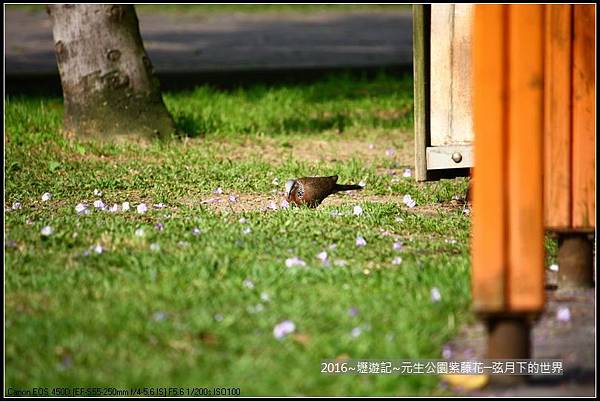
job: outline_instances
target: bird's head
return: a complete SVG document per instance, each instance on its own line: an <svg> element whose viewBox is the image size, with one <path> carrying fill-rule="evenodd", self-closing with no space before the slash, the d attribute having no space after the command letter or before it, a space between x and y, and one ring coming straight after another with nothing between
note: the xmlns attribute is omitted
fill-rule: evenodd
<svg viewBox="0 0 600 401"><path fill-rule="evenodd" d="M286 196L288 199L289 200L292 194L292 192L296 190L297 186L297 181L295 180L288 180L285 185L285 190Z"/></svg>

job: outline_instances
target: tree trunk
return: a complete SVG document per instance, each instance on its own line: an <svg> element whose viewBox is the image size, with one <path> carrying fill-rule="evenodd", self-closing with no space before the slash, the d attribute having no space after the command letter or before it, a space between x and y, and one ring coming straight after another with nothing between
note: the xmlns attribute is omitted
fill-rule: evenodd
<svg viewBox="0 0 600 401"><path fill-rule="evenodd" d="M97 5L48 5L48 12L51 16L56 54L64 96L64 129L79 135L105 137L116 135L132 135L150 138L166 137L175 132L174 123L162 100L158 79L153 75L153 68L143 46L134 5Z"/></svg>

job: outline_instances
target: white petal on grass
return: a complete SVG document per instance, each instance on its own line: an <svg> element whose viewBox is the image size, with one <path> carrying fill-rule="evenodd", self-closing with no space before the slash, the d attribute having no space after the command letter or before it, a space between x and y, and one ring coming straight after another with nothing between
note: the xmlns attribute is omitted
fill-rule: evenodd
<svg viewBox="0 0 600 401"><path fill-rule="evenodd" d="M362 180L357 184L363 188L366 187L366 182L363 180Z"/></svg>
<svg viewBox="0 0 600 401"><path fill-rule="evenodd" d="M412 176L412 170L409 168L405 168L403 172L403 176L404 178L408 178Z"/></svg>
<svg viewBox="0 0 600 401"><path fill-rule="evenodd" d="M242 233L246 235L251 233L252 231L253 230L249 227L245 227L242 231Z"/></svg>
<svg viewBox="0 0 600 401"><path fill-rule="evenodd" d="M235 195L229 195L229 201L232 202L236 202L238 199L239 198Z"/></svg>
<svg viewBox="0 0 600 401"><path fill-rule="evenodd" d="M292 321L288 320L285 320L276 325L273 330L273 334L276 339L281 339L295 331L295 325Z"/></svg>
<svg viewBox="0 0 600 401"><path fill-rule="evenodd" d="M345 260L340 259L336 259L334 262L335 267L336 266L343 267L348 265L348 262Z"/></svg>
<svg viewBox="0 0 600 401"><path fill-rule="evenodd" d="M98 244L94 246L93 250L96 254L100 254L103 253L103 247L100 245Z"/></svg>
<svg viewBox="0 0 600 401"><path fill-rule="evenodd" d="M140 214L144 214L148 209L145 203L142 203L137 206L137 213Z"/></svg>
<svg viewBox="0 0 600 401"><path fill-rule="evenodd" d="M51 226L46 226L42 228L40 233L41 233L42 236L49 236L53 234L53 230Z"/></svg>
<svg viewBox="0 0 600 401"><path fill-rule="evenodd" d="M286 199L282 199L280 203L280 207L285 209L288 208L289 208L289 203Z"/></svg>
<svg viewBox="0 0 600 401"><path fill-rule="evenodd" d="M215 194L222 194L223 192L222 188L220 187L219 187L212 192Z"/></svg>
<svg viewBox="0 0 600 401"><path fill-rule="evenodd" d="M130 208L130 203L128 202L123 202L122 205L122 209L124 212L129 210Z"/></svg>
<svg viewBox="0 0 600 401"><path fill-rule="evenodd" d="M245 279L243 282L244 287L251 289L253 289L255 286L252 280L248 279Z"/></svg>
<svg viewBox="0 0 600 401"><path fill-rule="evenodd" d="M392 264L395 265L400 265L402 262L402 258L400 257L396 257L392 260Z"/></svg>
<svg viewBox="0 0 600 401"><path fill-rule="evenodd" d="M239 223L243 224L247 222L247 221L246 219L242 217L242 218L239 219Z"/></svg>
<svg viewBox="0 0 600 401"><path fill-rule="evenodd" d="M197 236L201 234L201 229L200 229L196 227L192 229L192 234L195 236Z"/></svg>
<svg viewBox="0 0 600 401"><path fill-rule="evenodd" d="M387 148L385 152L386 156L391 157L393 156L395 152L394 153L394 149L390 148Z"/></svg>
<svg viewBox="0 0 600 401"><path fill-rule="evenodd" d="M571 315L570 311L568 307L560 307L557 309L556 316L556 320L562 322L569 322L571 319Z"/></svg>
<svg viewBox="0 0 600 401"><path fill-rule="evenodd" d="M16 210L21 209L21 203L19 202L14 202L12 205L12 210Z"/></svg>
<svg viewBox="0 0 600 401"><path fill-rule="evenodd" d="M373 148L374 150L375 145L371 143L368 144L368 149L372 150Z"/></svg>
<svg viewBox="0 0 600 401"><path fill-rule="evenodd" d="M336 217L341 215L337 210L333 210L330 214L332 217Z"/></svg>
<svg viewBox="0 0 600 401"><path fill-rule="evenodd" d="M153 207L157 209L162 209L166 207L163 203L157 203L159 204L154 204Z"/></svg>
<svg viewBox="0 0 600 401"><path fill-rule="evenodd" d="M363 236L357 236L356 241L356 246L357 246L361 247L366 245L367 243Z"/></svg>
<svg viewBox="0 0 600 401"><path fill-rule="evenodd" d="M263 291L260 295L260 299L265 302L269 302L270 301L270 297L268 293L264 292Z"/></svg>
<svg viewBox="0 0 600 401"><path fill-rule="evenodd" d="M113 204L113 206L109 208L109 212L114 213L118 212L119 210L119 205L117 204Z"/></svg>
<svg viewBox="0 0 600 401"><path fill-rule="evenodd" d="M410 208L413 208L416 204L416 203L409 194L405 194L403 198L403 203Z"/></svg>
<svg viewBox="0 0 600 401"><path fill-rule="evenodd" d="M337 244L335 243L334 243L330 245L329 248L329 249L333 250L337 248Z"/></svg>
<svg viewBox="0 0 600 401"><path fill-rule="evenodd" d="M263 311L264 311L264 305L260 303L252 306L248 306L247 311L251 314L259 313Z"/></svg>
<svg viewBox="0 0 600 401"><path fill-rule="evenodd" d="M301 259L296 256L292 257L294 258L290 258L286 259L285 263L286 267L290 268L296 266L306 266L306 263Z"/></svg>
<svg viewBox="0 0 600 401"><path fill-rule="evenodd" d="M96 196L101 196L103 195L102 191L101 191L97 189L95 189L93 193Z"/></svg>
<svg viewBox="0 0 600 401"><path fill-rule="evenodd" d="M363 330L359 327L354 327L351 332L351 336L355 338L361 335L362 331Z"/></svg>
<svg viewBox="0 0 600 401"><path fill-rule="evenodd" d="M160 311L153 313L153 320L157 321L161 321L165 320L167 316L165 312Z"/></svg>
<svg viewBox="0 0 600 401"><path fill-rule="evenodd" d="M273 201L271 200L268 205L267 208L273 210L277 210L278 208L277 204Z"/></svg>
<svg viewBox="0 0 600 401"><path fill-rule="evenodd" d="M363 214L363 209L362 207L357 205L358 206L354 206L353 210L353 214L356 216L359 216Z"/></svg>
<svg viewBox="0 0 600 401"><path fill-rule="evenodd" d="M135 232L135 236L142 237L145 235L144 229L142 228L138 228Z"/></svg>
<svg viewBox="0 0 600 401"><path fill-rule="evenodd" d="M438 288L436 287L435 287L431 289L431 301L434 302L438 302L440 301L442 297L440 292Z"/></svg>
<svg viewBox="0 0 600 401"><path fill-rule="evenodd" d="M272 182L272 184L276 186L279 185L279 181L278 178L274 178Z"/></svg>
<svg viewBox="0 0 600 401"><path fill-rule="evenodd" d="M396 217L395 220L396 222L400 223L404 222L404 219L400 217Z"/></svg>
<svg viewBox="0 0 600 401"><path fill-rule="evenodd" d="M320 261L324 263L328 260L328 256L327 252L323 251L316 255L317 259L322 260Z"/></svg>
<svg viewBox="0 0 600 401"><path fill-rule="evenodd" d="M219 322L224 320L224 316L221 314L215 314L213 318L214 318L215 321L219 321Z"/></svg>
<svg viewBox="0 0 600 401"><path fill-rule="evenodd" d="M160 250L160 244L156 243L152 243L150 246L150 248L152 251L156 251Z"/></svg>
<svg viewBox="0 0 600 401"><path fill-rule="evenodd" d="M48 192L47 192L43 194L41 199L45 202L46 201L50 200L52 198L52 194Z"/></svg>
<svg viewBox="0 0 600 401"><path fill-rule="evenodd" d="M97 200L92 204L98 209L102 209L106 206L102 200Z"/></svg>
<svg viewBox="0 0 600 401"><path fill-rule="evenodd" d="M82 203L80 203L75 206L75 210L78 214L82 214L86 212L84 211L87 211L87 205Z"/></svg>
<svg viewBox="0 0 600 401"><path fill-rule="evenodd" d="M548 267L549 269L550 270L554 272L558 272L559 270L559 265L557 264L553 264Z"/></svg>
<svg viewBox="0 0 600 401"><path fill-rule="evenodd" d="M456 244L457 242L458 241L452 238L448 238L450 239L445 239L445 243L452 244Z"/></svg>
<svg viewBox="0 0 600 401"><path fill-rule="evenodd" d="M394 250L398 250L399 251L403 249L403 243L400 241L398 241L393 243L393 248Z"/></svg>

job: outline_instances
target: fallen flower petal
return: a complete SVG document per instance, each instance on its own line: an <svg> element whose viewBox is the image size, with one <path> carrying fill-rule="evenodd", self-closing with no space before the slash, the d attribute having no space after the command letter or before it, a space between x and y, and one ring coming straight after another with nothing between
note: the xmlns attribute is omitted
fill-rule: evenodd
<svg viewBox="0 0 600 401"><path fill-rule="evenodd" d="M568 307L560 307L557 309L556 316L556 320L562 322L569 322L571 319L571 315L570 311Z"/></svg>
<svg viewBox="0 0 600 401"><path fill-rule="evenodd" d="M394 150L391 148L386 149L386 153L385 151L386 156L390 157L394 155Z"/></svg>
<svg viewBox="0 0 600 401"><path fill-rule="evenodd" d="M140 228L136 230L135 233L136 236L140 237L144 236L145 233L143 228Z"/></svg>
<svg viewBox="0 0 600 401"><path fill-rule="evenodd" d="M366 245L367 243L365 239L361 236L357 236L356 241L356 246L357 246L361 247Z"/></svg>
<svg viewBox="0 0 600 401"><path fill-rule="evenodd" d="M392 264L397 265L401 264L402 262L402 258L400 257L396 257L392 260Z"/></svg>
<svg viewBox="0 0 600 401"><path fill-rule="evenodd" d="M250 231L252 231L250 227L247 227L243 229L242 232L242 233L246 235L250 233L252 232Z"/></svg>
<svg viewBox="0 0 600 401"><path fill-rule="evenodd" d="M274 327L273 333L275 338L280 339L284 338L287 335L294 332L296 328L294 323L293 322L289 320L285 320Z"/></svg>
<svg viewBox="0 0 600 401"><path fill-rule="evenodd" d="M161 209L165 208L165 205L163 203L160 203L152 205L155 206L153 207L157 209Z"/></svg>
<svg viewBox="0 0 600 401"><path fill-rule="evenodd" d="M354 206L353 210L353 214L356 216L358 216L362 215L363 211L362 207L360 206Z"/></svg>
<svg viewBox="0 0 600 401"><path fill-rule="evenodd" d="M130 208L130 203L128 202L123 202L122 205L122 210L124 211L128 211Z"/></svg>
<svg viewBox="0 0 600 401"><path fill-rule="evenodd" d="M247 222L247 221L246 219L242 217L242 218L239 219L239 223L243 224Z"/></svg>
<svg viewBox="0 0 600 401"><path fill-rule="evenodd" d="M43 200L41 201L47 201L51 199L52 198L52 194L48 192L47 192L43 194L41 199Z"/></svg>
<svg viewBox="0 0 600 401"><path fill-rule="evenodd" d="M48 236L52 235L53 231L52 227L50 226L46 226L41 229L41 235L44 236Z"/></svg>
<svg viewBox="0 0 600 401"><path fill-rule="evenodd" d="M164 229L164 225L162 223L158 223L154 226L156 230L161 231Z"/></svg>
<svg viewBox="0 0 600 401"><path fill-rule="evenodd" d="M273 210L277 210L277 208L278 208L276 203L275 202L271 200L268 205L267 208Z"/></svg>
<svg viewBox="0 0 600 401"><path fill-rule="evenodd" d="M19 202L14 202L12 205L12 210L16 210L21 209L21 203Z"/></svg>
<svg viewBox="0 0 600 401"><path fill-rule="evenodd" d="M152 243L150 246L150 248L152 251L156 251L160 250L160 244L156 243Z"/></svg>
<svg viewBox="0 0 600 401"><path fill-rule="evenodd" d="M143 214L148 210L146 204L142 203L137 206L137 213L139 214Z"/></svg>
<svg viewBox="0 0 600 401"><path fill-rule="evenodd" d="M412 208L416 205L416 201L414 201L410 195L406 194L403 198L403 203L410 208Z"/></svg>
<svg viewBox="0 0 600 401"><path fill-rule="evenodd" d="M196 236L201 234L201 230L198 228L196 227L192 229L192 234Z"/></svg>
<svg viewBox="0 0 600 401"><path fill-rule="evenodd" d="M85 204L80 203L76 205L75 210L78 214L83 214L87 209L87 205Z"/></svg>
<svg viewBox="0 0 600 401"><path fill-rule="evenodd" d="M253 289L255 286L252 280L248 279L245 279L243 282L243 284L246 288Z"/></svg>
<svg viewBox="0 0 600 401"><path fill-rule="evenodd" d="M278 184L279 186L279 182L278 178L274 178L272 182L272 184L277 186Z"/></svg>
<svg viewBox="0 0 600 401"><path fill-rule="evenodd" d="M306 266L306 263L302 260L296 256L292 257L294 258L290 258L286 259L285 263L286 267L290 268L296 266Z"/></svg>
<svg viewBox="0 0 600 401"><path fill-rule="evenodd" d="M400 241L396 242L394 242L393 247L394 250L402 250L403 246L403 243Z"/></svg>
<svg viewBox="0 0 600 401"><path fill-rule="evenodd" d="M434 302L439 302L441 299L441 294L438 288L436 287L435 287L431 289L431 301Z"/></svg>
<svg viewBox="0 0 600 401"><path fill-rule="evenodd" d="M286 209L284 208L289 208L289 203L286 199L282 199L280 203L280 207Z"/></svg>
<svg viewBox="0 0 600 401"><path fill-rule="evenodd" d="M363 330L359 327L354 327L351 332L351 336L356 338L357 337L361 335L362 331Z"/></svg>
<svg viewBox="0 0 600 401"><path fill-rule="evenodd" d="M103 209L105 206L104 202L101 200L97 200L93 202L94 207L95 207L99 209Z"/></svg>
<svg viewBox="0 0 600 401"><path fill-rule="evenodd" d="M406 178L411 177L412 175L412 170L409 168L405 168L407 169L404 169L403 173L403 177Z"/></svg>
<svg viewBox="0 0 600 401"><path fill-rule="evenodd" d="M100 254L103 252L103 249L101 245L95 245L93 249L95 253Z"/></svg>
<svg viewBox="0 0 600 401"><path fill-rule="evenodd" d="M237 201L238 197L234 195L230 195L229 197L229 201L231 202L235 202Z"/></svg>
<svg viewBox="0 0 600 401"><path fill-rule="evenodd" d="M557 264L553 264L549 266L549 270L553 271L554 272L558 272L559 270L559 265Z"/></svg>
<svg viewBox="0 0 600 401"><path fill-rule="evenodd" d="M213 191L213 193L218 194L222 194L223 192L222 188L220 187L219 187Z"/></svg>
<svg viewBox="0 0 600 401"><path fill-rule="evenodd" d="M363 180L362 180L357 184L363 188L367 187L366 186L366 182Z"/></svg>
<svg viewBox="0 0 600 401"><path fill-rule="evenodd" d="M359 313L359 312L358 308L354 307L351 307L348 312L349 316L354 317L356 317Z"/></svg>
<svg viewBox="0 0 600 401"><path fill-rule="evenodd" d="M268 293L264 292L263 291L260 295L261 300L265 302L269 302L270 301L270 297Z"/></svg>
<svg viewBox="0 0 600 401"><path fill-rule="evenodd" d="M93 193L96 196L102 196L103 194L100 190L96 189L95 189Z"/></svg>

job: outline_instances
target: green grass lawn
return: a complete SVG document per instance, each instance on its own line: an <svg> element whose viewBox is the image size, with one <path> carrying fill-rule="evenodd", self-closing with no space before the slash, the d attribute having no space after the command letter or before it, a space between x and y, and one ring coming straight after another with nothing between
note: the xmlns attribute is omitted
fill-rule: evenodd
<svg viewBox="0 0 600 401"><path fill-rule="evenodd" d="M187 92L165 94L165 102L187 137L164 143L115 145L74 140L61 134L62 104L61 99L6 98L5 169L5 283L6 387L20 388L72 386L133 387L239 387L242 395L418 395L444 394L435 376L331 376L320 374L321 359L348 358L361 359L440 358L443 344L455 335L460 325L470 320L469 257L469 216L455 196L464 197L468 181L461 179L419 184L402 173L412 166L412 78L383 75L370 79L347 75L336 75L310 85L257 86L223 92L206 87ZM285 181L296 176L339 174L341 182L366 182L365 190L354 195L335 195L316 210L302 208L266 210L269 201L279 202ZM96 210L92 204L100 199L108 206L129 201L133 209L114 213ZM295 331L280 340L274 337L274 326L287 319L295 323ZM402 203L402 196L409 193L418 205L412 209ZM303 259L305 266L286 267L286 258ZM92 213L78 216L75 206L85 202ZM148 205L148 212L139 215L135 209L140 202ZM431 291L437 287L442 298L433 303ZM54 232L45 238L40 231L50 225ZM365 238L366 246L356 246L357 235ZM362 215L353 215L354 205L363 207ZM52 193L52 199L42 202L44 192ZM316 257L326 251L327 264ZM402 250L394 249L393 243L402 241ZM222 202L202 203L213 198Z"/></svg>

